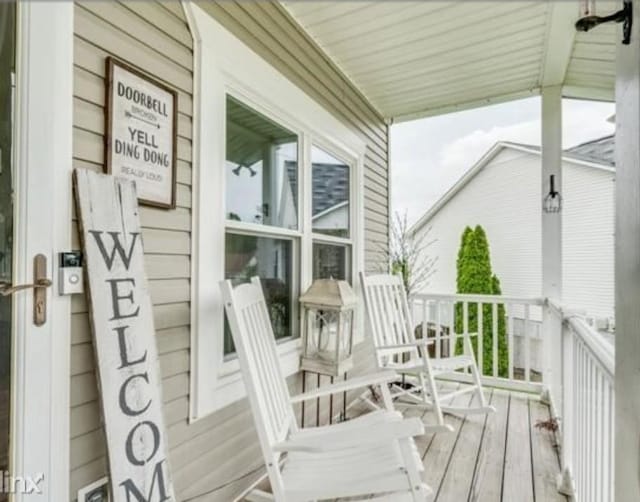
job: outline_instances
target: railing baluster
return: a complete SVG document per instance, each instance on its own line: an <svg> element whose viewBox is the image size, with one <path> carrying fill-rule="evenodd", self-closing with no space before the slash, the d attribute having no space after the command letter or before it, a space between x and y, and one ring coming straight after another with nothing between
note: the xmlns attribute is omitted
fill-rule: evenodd
<svg viewBox="0 0 640 502"><path fill-rule="evenodd" d="M449 339L448 337L449 343L449 356L455 355L455 347L456 339L454 335L456 333L455 326L455 320L456 302L452 301L450 304L450 309L449 316L450 314Z"/></svg>
<svg viewBox="0 0 640 502"><path fill-rule="evenodd" d="M578 474L578 482L577 484L578 492L584 497L584 468L585 464L584 459L586 446L584 441L585 431L586 410L584 396L584 375L585 369L582 342L580 341L578 345L579 349L578 389L579 399L578 403L580 410L578 414L579 418L578 435L578 440L580 447L578 456L580 468Z"/></svg>
<svg viewBox="0 0 640 502"><path fill-rule="evenodd" d="M426 298L422 300L422 336L425 341L427 338L427 319L428 301Z"/></svg>
<svg viewBox="0 0 640 502"><path fill-rule="evenodd" d="M597 421L597 446L596 450L598 453L596 460L596 473L603 473L602 453L605 451L604 428L604 394L606 385L603 373L598 370L598 386L596 411ZM603 480L594 474L594 479L596 484L595 489L595 495L598 500L604 500L603 484Z"/></svg>
<svg viewBox="0 0 640 502"><path fill-rule="evenodd" d="M531 355L530 346L530 327L529 323L530 315L530 307L527 303L525 306L524 334L524 349L525 369L524 380L528 383L530 380L530 359Z"/></svg>
<svg viewBox="0 0 640 502"><path fill-rule="evenodd" d="M589 439L593 437L593 405L592 401L593 397L592 387L593 381L593 365L591 361L586 361L587 366L586 381L587 379L586 394L586 402L587 408L586 417L587 421L586 440L587 452L585 460L586 466L585 486L586 500L589 501L593 500L592 496L590 479L591 477L593 457L594 452L592 443Z"/></svg>
<svg viewBox="0 0 640 502"><path fill-rule="evenodd" d="M442 322L441 321L441 308L442 306L440 301L436 299L435 303L436 307L436 330L435 334L436 342L436 347L435 352L436 358L440 358L442 356L441 351Z"/></svg>
<svg viewBox="0 0 640 502"><path fill-rule="evenodd" d="M572 406L573 414L572 412L573 421L568 426L574 447L572 454L572 458L575 459L579 458L580 438L576 422L580 420L579 403L579 388L578 383L579 367L580 363L579 358L579 352L578 343L573 333L571 333L573 352L573 371L571 377L571 382L573 399ZM569 468L573 469L573 464L571 464ZM577 473L573 471L574 477Z"/></svg>
<svg viewBox="0 0 640 502"><path fill-rule="evenodd" d="M465 340L468 335L469 325L469 315L468 302L464 300L463 305L463 335L462 340L463 354L467 354L467 352Z"/></svg>
<svg viewBox="0 0 640 502"><path fill-rule="evenodd" d="M589 418L588 387L588 373L589 371L587 355L585 349L584 344L581 344L583 367L583 383L582 387L583 415L584 421L582 442L584 443L583 460L582 487L582 493L586 498L587 492L588 466L588 461L587 461L589 452L588 447Z"/></svg>
<svg viewBox="0 0 640 502"><path fill-rule="evenodd" d="M493 355L492 364L492 372L494 377L498 377L498 304L493 302L492 307L492 357Z"/></svg>
<svg viewBox="0 0 640 502"><path fill-rule="evenodd" d="M514 380L514 334L513 332L514 328L513 315L512 316L513 307L511 303L508 306L508 370L509 374L508 375L509 380Z"/></svg>
<svg viewBox="0 0 640 502"><path fill-rule="evenodd" d="M581 404L579 382L580 378L580 364L581 366L579 347L579 341L572 332L573 345L574 353L573 357L574 365L574 372L572 376L573 396L574 396L572 405L574 412L574 421L567 426L569 428L573 437L574 450L573 455L574 462L579 461L581 451L580 450L582 446L580 442L581 438L579 429L581 417L580 402ZM576 470L574 464L569 466L573 471L574 481L577 487L579 471Z"/></svg>
<svg viewBox="0 0 640 502"><path fill-rule="evenodd" d="M477 332L478 334L476 338L477 344L477 361L480 374L484 375L483 367L484 351L483 334L484 336L483 327L483 304L478 302L476 305L477 311Z"/></svg>
<svg viewBox="0 0 640 502"><path fill-rule="evenodd" d="M599 404L601 393L600 385L601 373L598 364L592 361L593 371L593 385L592 390L593 394L592 398L593 436L593 445L592 452L593 458L592 462L591 485L592 500L601 500L598 495L597 490L598 481L597 474L601 472L598 465L598 457L600 456L601 452L599 445L601 438L599 427L599 419L600 411Z"/></svg>
<svg viewBox="0 0 640 502"><path fill-rule="evenodd" d="M615 404L612 383L609 388L609 404L608 408L609 414L609 422L608 433L609 449L608 447L609 455L608 470L609 474L608 478L609 496L608 501L614 501L614 481L613 470L615 455L614 456L615 448L615 442L613 433L614 429L614 410Z"/></svg>
<svg viewBox="0 0 640 502"><path fill-rule="evenodd" d="M608 488L610 483L609 473L610 465L613 460L609 456L611 449L609 438L609 420L608 422L609 411L608 407L611 403L609 401L609 388L606 376L603 379L602 414L602 476L600 492L601 494L601 500L605 501L609 500L609 492Z"/></svg>
<svg viewBox="0 0 640 502"><path fill-rule="evenodd" d="M611 389L605 377L605 382L603 396L603 470L602 489L601 489L603 501L612 501L613 499L610 490L610 486L613 485L612 480L610 476L613 459L611 456L612 451L611 436L612 425L609 420L610 412L610 407L612 406L611 397Z"/></svg>

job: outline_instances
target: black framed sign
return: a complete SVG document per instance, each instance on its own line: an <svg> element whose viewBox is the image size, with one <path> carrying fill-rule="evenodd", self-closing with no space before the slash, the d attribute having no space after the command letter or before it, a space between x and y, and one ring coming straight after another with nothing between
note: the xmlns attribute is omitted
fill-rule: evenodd
<svg viewBox="0 0 640 502"><path fill-rule="evenodd" d="M164 84L148 76L137 69L110 56L106 60L106 115L105 145L106 173L135 181L139 203L164 208L175 208L177 141L177 92Z"/></svg>

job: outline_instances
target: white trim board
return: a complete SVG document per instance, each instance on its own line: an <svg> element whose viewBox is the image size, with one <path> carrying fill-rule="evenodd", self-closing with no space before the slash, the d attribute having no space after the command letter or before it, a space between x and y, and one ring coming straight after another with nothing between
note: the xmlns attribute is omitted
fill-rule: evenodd
<svg viewBox="0 0 640 502"><path fill-rule="evenodd" d="M438 107L425 109L398 115L393 117L387 117L386 121L390 124L400 123L453 113L465 111L518 100L541 95L542 91L542 86L533 88L476 100L454 104L449 104ZM562 93L564 98L609 102L615 101L614 89L568 85L562 85Z"/></svg>
<svg viewBox="0 0 640 502"><path fill-rule="evenodd" d="M225 162L225 95L230 93L258 111L272 117L297 133L304 147L300 154L301 165L308 166L310 142L329 147L332 152L349 161L355 170L352 195L356 233L354 237L354 272L362 268L364 257L364 236L363 194L362 190L365 144L358 136L195 4L183 1L183 6L194 41L194 136L192 232L191 372L190 385L190 421L197 420L243 397L244 392L237 360L223 362L223 341L222 332L223 306L217 283L224 278L224 251L225 211L223 166ZM295 340L277 345L285 374L290 375L298 371L300 340ZM301 268L301 288L310 282L310 273L304 271L310 267L310 258L304 258L310 251L310 228L300 237L301 257L309 262ZM300 226L310 223L310 215L306 208ZM306 186L307 173L303 170L301 177Z"/></svg>
<svg viewBox="0 0 640 502"><path fill-rule="evenodd" d="M70 331L71 297L57 295L57 253L71 248L71 187L73 112L73 3L62 1L46 2L18 2L17 47L15 176L16 206L14 284L33 283L33 256L42 252L47 258L47 276L53 280L53 286L47 289L47 323L37 328L33 323L33 290L20 291L14 295L14 362L12 441L12 475L44 475L43 494L14 494L14 502L25 502L47 500L69 500Z"/></svg>

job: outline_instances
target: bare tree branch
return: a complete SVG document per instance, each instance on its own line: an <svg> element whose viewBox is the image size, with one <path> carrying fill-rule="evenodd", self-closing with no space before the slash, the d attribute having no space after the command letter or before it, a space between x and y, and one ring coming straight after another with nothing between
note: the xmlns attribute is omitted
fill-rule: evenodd
<svg viewBox="0 0 640 502"><path fill-rule="evenodd" d="M430 239L431 226L417 235L411 234L406 212L402 214L396 212L390 223L390 240L388 250L381 245L379 252L381 258L378 264L380 271L384 273L389 272L401 275L403 280L404 286L408 297L429 285L430 279L436 271L437 257L433 257L428 254L428 248L435 243L438 239Z"/></svg>

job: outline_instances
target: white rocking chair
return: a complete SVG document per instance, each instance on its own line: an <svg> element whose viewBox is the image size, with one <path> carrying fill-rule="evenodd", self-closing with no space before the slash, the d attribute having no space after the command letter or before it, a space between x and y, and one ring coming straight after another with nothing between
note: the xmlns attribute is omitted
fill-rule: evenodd
<svg viewBox="0 0 640 502"><path fill-rule="evenodd" d="M370 327L372 331L377 361L380 368L393 370L407 377L411 385L407 388L397 383L392 384L392 399L405 398L412 404L434 410L436 417L436 424L427 427L429 432L450 431L451 427L445 424L443 413L461 415L493 413L496 409L486 404L478 369L469 337L476 334L460 335L452 333L440 339L446 339L450 337L463 338L465 355L458 355L449 357L431 358L428 351L428 346L434 343L434 339L428 340L425 333L422 339L416 339L402 279L398 276L385 274L368 276L360 274ZM450 374L461 369L470 369L474 383L457 390L442 395L436 385L436 376ZM443 404L457 396L475 391L478 405L465 407L457 406L447 406Z"/></svg>
<svg viewBox="0 0 640 502"><path fill-rule="evenodd" d="M221 282L222 293L272 490L272 494L256 490L247 500L274 500L280 502L309 501L342 497L366 497L374 494L374 501L425 501L431 490L421 479L423 468L413 437L424 433L424 426L419 419L404 419L394 408L387 385L398 376L390 371L353 379L317 389L292 398L279 364L274 337L260 281L256 276L251 283L233 287L230 281ZM342 423L307 429L298 429L292 404L367 386L379 386L387 408Z"/></svg>

